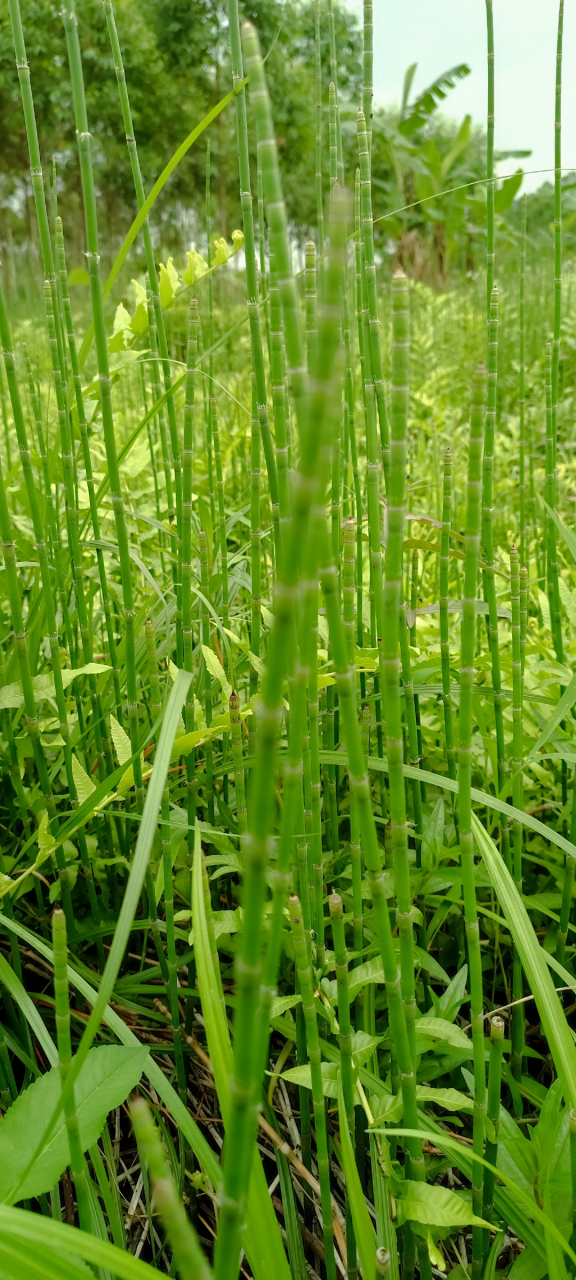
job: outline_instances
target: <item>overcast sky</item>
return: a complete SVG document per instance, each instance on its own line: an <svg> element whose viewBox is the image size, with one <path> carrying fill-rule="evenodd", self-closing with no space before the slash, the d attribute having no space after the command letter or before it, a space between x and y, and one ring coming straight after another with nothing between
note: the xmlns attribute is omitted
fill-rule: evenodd
<svg viewBox="0 0 576 1280"><path fill-rule="evenodd" d="M381 105L399 105L405 69L413 62L419 63L412 95L426 87L438 74L459 63L467 62L472 74L450 92L442 110L460 120L469 112L477 123L486 121L486 25L484 0L374 0L374 76L375 102ZM522 162L525 169L549 169L554 164L554 96L555 58L558 0L494 0L496 90L495 143L496 150L532 149L532 156ZM564 69L563 106L563 168L576 169L576 3L565 4L563 65ZM533 190L551 174L526 174L525 189ZM500 174L511 172L517 167L517 162L500 163ZM347 0L351 7L361 16L363 0Z"/></svg>

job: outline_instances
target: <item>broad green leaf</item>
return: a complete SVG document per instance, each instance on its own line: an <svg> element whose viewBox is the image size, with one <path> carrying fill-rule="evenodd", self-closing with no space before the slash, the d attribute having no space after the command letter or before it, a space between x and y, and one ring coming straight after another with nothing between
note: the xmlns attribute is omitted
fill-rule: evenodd
<svg viewBox="0 0 576 1280"><path fill-rule="evenodd" d="M147 1047L133 1048L112 1045L94 1048L90 1051L75 1085L76 1108L83 1150L97 1141L108 1113L123 1102L141 1078L149 1051ZM51 1071L41 1076L19 1095L4 1117L0 1129L0 1199L5 1203L10 1201L11 1189L17 1184L46 1116L54 1108L61 1094L61 1079L59 1067L53 1067ZM21 1199L48 1192L59 1179L70 1160L68 1140L64 1118L61 1112L51 1139L27 1176L18 1194Z"/></svg>
<svg viewBox="0 0 576 1280"><path fill-rule="evenodd" d="M120 1280L150 1280L158 1275L157 1270L128 1252L120 1249L108 1242L51 1218L32 1212L0 1204L0 1238L6 1249L12 1247L19 1252L13 1256L22 1258L24 1266L33 1249L48 1259L48 1267L54 1262L55 1270L47 1273L46 1269L34 1273L29 1270L19 1273L8 1272L11 1280L29 1280L37 1274L40 1280L47 1280L47 1274L55 1280L69 1280L65 1270L58 1272L58 1258L83 1259L93 1267L103 1267ZM77 1273L69 1272L70 1280L84 1278L87 1272L79 1267Z"/></svg>
<svg viewBox="0 0 576 1280"><path fill-rule="evenodd" d="M87 1280L95 1274L86 1263L60 1250L55 1252L44 1245L16 1240L2 1240L0 1244L0 1277L4 1280Z"/></svg>
<svg viewBox="0 0 576 1280"><path fill-rule="evenodd" d="M469 1037L456 1025L441 1018L430 1017L426 1016L416 1021L416 1036L425 1036L429 1038L444 1040L455 1048L472 1052L472 1043Z"/></svg>
<svg viewBox="0 0 576 1280"><path fill-rule="evenodd" d="M100 981L98 994L88 1023L85 1029L65 1087L70 1093L96 1035L118 977L143 887L146 870L157 828L157 819L170 760L171 749L176 727L192 677L190 673L181 671L175 681L165 713L153 770L148 789L131 868L105 968ZM29 1167L33 1165L48 1140L63 1106L64 1090L59 1101L47 1120L36 1147L30 1154ZM14 1187L15 1199L19 1187Z"/></svg>
<svg viewBox="0 0 576 1280"><path fill-rule="evenodd" d="M473 831L476 842L491 879L497 899L518 951L530 989L535 999L545 1035L559 1076L562 1081L564 1097L571 1107L576 1107L576 1047L542 950L520 895L498 851L477 817L473 814Z"/></svg>
<svg viewBox="0 0 576 1280"><path fill-rule="evenodd" d="M72 772L78 796L81 803L87 799L95 792L96 788L94 784L78 761L76 755L72 754Z"/></svg>
<svg viewBox="0 0 576 1280"><path fill-rule="evenodd" d="M486 1222L475 1215L467 1201L448 1188L406 1179L402 1184L402 1188L396 1200L399 1223L412 1220L425 1225L440 1227L475 1225L488 1226Z"/></svg>
<svg viewBox="0 0 576 1280"><path fill-rule="evenodd" d="M112 669L109 664L91 662L82 667L74 669L62 668L62 678L63 688L66 689L76 677L86 674L100 675ZM0 690L0 709L16 709L23 705L23 694L21 682L17 681L3 686ZM33 688L37 700L48 698L55 700L56 696L53 675L48 673L39 675L33 677Z"/></svg>
<svg viewBox="0 0 576 1280"><path fill-rule="evenodd" d="M342 1162L358 1251L362 1269L363 1280L376 1280L376 1239L369 1215L357 1168L356 1161L349 1132L341 1080L338 1075L338 1109Z"/></svg>
<svg viewBox="0 0 576 1280"><path fill-rule="evenodd" d="M220 683L224 696L228 700L232 692L232 688L227 678L223 668L216 654L207 645L202 645L202 652L208 669L211 675Z"/></svg>
<svg viewBox="0 0 576 1280"><path fill-rule="evenodd" d="M458 1090L450 1088L435 1088L423 1085L416 1085L416 1091L417 1101L422 1104L432 1103L447 1110L472 1112L474 1105L472 1098Z"/></svg>

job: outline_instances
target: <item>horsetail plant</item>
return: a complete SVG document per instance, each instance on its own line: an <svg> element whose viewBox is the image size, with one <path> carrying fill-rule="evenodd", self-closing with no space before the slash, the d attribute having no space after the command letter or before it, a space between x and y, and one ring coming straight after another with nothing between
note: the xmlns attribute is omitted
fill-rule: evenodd
<svg viewBox="0 0 576 1280"><path fill-rule="evenodd" d="M458 811L464 904L470 975L470 999L474 1070L474 1122L473 1133L474 1151L477 1156L483 1156L486 1104L486 1086L484 1052L483 995L482 966L474 873L474 843L471 820L471 783L474 650L478 568L481 528L482 492L482 457L484 440L486 375L483 368L479 368L475 376L472 401L468 471L463 606L461 634L460 703L458 769ZM482 1219L483 1188L482 1165L475 1162L472 1176L473 1206L476 1217ZM483 1235L481 1226L473 1228L473 1254L472 1269L475 1280L479 1280L483 1259Z"/></svg>

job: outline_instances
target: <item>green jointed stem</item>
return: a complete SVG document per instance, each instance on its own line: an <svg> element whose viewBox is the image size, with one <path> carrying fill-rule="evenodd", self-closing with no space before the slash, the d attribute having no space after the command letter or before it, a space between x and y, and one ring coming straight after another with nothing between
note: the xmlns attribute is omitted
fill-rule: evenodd
<svg viewBox="0 0 576 1280"><path fill-rule="evenodd" d="M362 107L368 133L369 145L371 147L372 121L373 81L373 7L372 0L364 0L363 11L363 74Z"/></svg>
<svg viewBox="0 0 576 1280"><path fill-rule="evenodd" d="M451 451L447 449L444 458L442 521L440 559L440 588L439 592L440 614L440 644L441 654L442 688L446 750L449 778L456 778L456 755L454 742L451 687L448 600L448 587L450 536L452 513L452 464Z"/></svg>
<svg viewBox="0 0 576 1280"><path fill-rule="evenodd" d="M487 314L489 316L495 279L494 202L494 131L495 109L494 76L495 66L493 12L493 0L486 0L487 36L487 82L488 86L487 109L487 166L486 171L487 183L486 187L487 205Z"/></svg>
<svg viewBox="0 0 576 1280"><path fill-rule="evenodd" d="M316 254L314 241L310 238L306 241L305 256L305 301L307 361L309 374L314 366L316 355L317 333L317 287Z"/></svg>
<svg viewBox="0 0 576 1280"><path fill-rule="evenodd" d="M359 110L357 118L361 198L361 226L366 278L366 294L369 324L369 349L364 351L365 363L365 377L372 379L377 404L383 465L386 484L388 484L390 444L390 434L383 371L380 326L378 312L371 187L369 143L364 114Z"/></svg>
<svg viewBox="0 0 576 1280"><path fill-rule="evenodd" d="M330 189L331 191L337 179L338 157L336 113L337 112L336 97L335 85L331 82L329 86L329 173Z"/></svg>
<svg viewBox="0 0 576 1280"><path fill-rule="evenodd" d="M320 8L321 0L316 0L315 11L315 87L316 93L315 116L315 178L316 216L318 236L318 253L321 278L323 271L324 245L324 211L323 170L322 159L323 155L322 136L323 132L322 127L323 110L322 97L322 70Z"/></svg>
<svg viewBox="0 0 576 1280"><path fill-rule="evenodd" d="M254 374L252 372L252 401L250 451L250 537L251 559L251 599L250 644L251 651L258 659L260 654L261 614L261 513L260 503L261 477L260 469L261 447L260 429L258 420ZM255 667L251 663L250 672L250 697L256 695L258 675ZM252 724L254 717L250 717L249 735L253 737Z"/></svg>
<svg viewBox="0 0 576 1280"><path fill-rule="evenodd" d="M554 462L556 462L557 432L557 415L562 312L562 191L561 187L562 167L562 148L561 141L562 119L562 63L564 0L559 0L556 59L555 98L555 143L554 150L555 158L554 181L554 319L552 369L552 430L554 445Z"/></svg>
<svg viewBox="0 0 576 1280"><path fill-rule="evenodd" d="M518 554L516 548L512 547L510 553L512 622L512 681L513 691L512 706L513 728L511 768L513 776L512 788L514 808L522 811L524 807L523 784L523 696L520 609L520 588ZM522 966L518 950L514 945L513 954L512 1008L511 1053L511 1071L517 1080L521 1080L525 1025L524 1004L518 1003L524 997ZM518 894L522 894L522 824L515 819L512 826L513 855L512 870Z"/></svg>
<svg viewBox="0 0 576 1280"><path fill-rule="evenodd" d="M399 619L402 684L404 693L405 718L408 731L409 762L412 767L418 768L420 761L419 741L416 711L416 702L412 677L408 630L406 616L406 604L401 602ZM422 811L421 798L421 783L413 778L411 784L415 830L417 839L416 850L417 865L421 864Z"/></svg>
<svg viewBox="0 0 576 1280"><path fill-rule="evenodd" d="M525 193L522 202L521 246L520 257L519 297L519 492L520 544L520 565L528 565L527 555L529 540L526 536L527 502L526 462L525 413L525 286L527 198Z"/></svg>
<svg viewBox="0 0 576 1280"><path fill-rule="evenodd" d="M489 609L487 625L491 660L494 714L498 771L498 793L502 795L507 773L504 734L503 707L494 560L493 515L493 479L497 394L498 322L498 291L494 285L491 300L488 328L488 375L483 468L482 509L482 534L485 568L483 573L484 597ZM509 838L507 822L504 818L501 829L502 841L502 854L508 866L509 860Z"/></svg>
<svg viewBox="0 0 576 1280"><path fill-rule="evenodd" d="M121 487L112 410L111 386L101 284L96 202L91 152L91 137L88 125L80 48L74 0L64 0L62 12L70 67L72 95L77 134L84 207L87 249L103 427L112 505L114 511L122 585L124 613L128 716L132 750L135 757L133 764L137 805L142 805L143 795L139 738L134 623L134 604L128 534Z"/></svg>
<svg viewBox="0 0 576 1280"><path fill-rule="evenodd" d="M192 575L192 516L195 368L197 362L199 321L197 300L194 296L190 302L187 344L183 447L182 454L182 624L184 669L193 672ZM192 827L195 821L196 807L195 753L191 750L186 758L188 824ZM187 733L193 732L195 725L193 683L187 693L185 708L185 725Z"/></svg>
<svg viewBox="0 0 576 1280"><path fill-rule="evenodd" d="M496 1016L491 1019L490 1030L491 1043L488 1078L487 1103L487 1116L493 1127L494 1137L489 1139L486 1144L486 1161L493 1165L497 1165L501 1094L502 1058L503 1053L504 1023L502 1018ZM495 1175L490 1169L484 1169L483 1202L483 1216L488 1221L492 1221ZM486 1253L488 1249L490 1237L487 1231L485 1237Z"/></svg>
<svg viewBox="0 0 576 1280"><path fill-rule="evenodd" d="M278 516L278 480L269 420L259 307L258 286L248 140L246 100L245 87L237 93L235 100L241 204L242 209L246 271L246 302L250 328L252 363L255 376L258 417L266 464L273 519L276 529ZM244 77L243 57L238 6L238 0L228 0L229 32L232 66L233 87L237 86ZM264 196L266 201L266 183L263 176ZM278 268L283 276L283 266Z"/></svg>
<svg viewBox="0 0 576 1280"><path fill-rule="evenodd" d="M211 410L212 436L216 476L217 512L217 521L220 545L220 564L222 583L222 620L224 627L229 627L229 613L228 556L223 474L218 415L215 397L211 397Z"/></svg>
<svg viewBox="0 0 576 1280"><path fill-rule="evenodd" d="M550 622L556 656L559 662L563 662L563 651L560 610L559 579L557 556L556 525L547 510L544 517L546 556L546 584L550 615ZM546 469L545 492L547 507L553 512L556 507L556 455L554 435L554 422L552 392L553 346L549 341L546 346L545 365L546 416Z"/></svg>
<svg viewBox="0 0 576 1280"><path fill-rule="evenodd" d="M400 613L403 589L402 577L405 497L406 442L409 389L410 324L407 281L403 272L397 271L393 277L392 306L393 341L392 356L392 402L390 464L388 483L388 539L386 549L384 595L385 624L383 639L384 698L392 835L396 881L398 929L400 940L402 994L413 1060L415 1055L415 994L412 910L408 850L408 837L403 766L403 741L399 675Z"/></svg>
<svg viewBox="0 0 576 1280"><path fill-rule="evenodd" d="M288 463L288 444L284 374L282 314L274 254L270 251L269 261L270 365L270 372L273 406L276 464L278 487L278 512L280 543L280 549L285 539L290 513L290 489Z"/></svg>
<svg viewBox="0 0 576 1280"><path fill-rule="evenodd" d="M520 648L521 656L522 678L524 679L528 614L529 573L525 564L520 567Z"/></svg>
<svg viewBox="0 0 576 1280"><path fill-rule="evenodd" d="M354 1073L352 1055L352 1032L348 986L348 964L343 917L343 906L341 896L335 893L330 896L329 903L335 958L338 1001L339 1039L343 1095L351 1138L354 1146ZM356 1248L349 1203L347 1198L346 1226L347 1260L348 1277L357 1270Z"/></svg>
<svg viewBox="0 0 576 1280"><path fill-rule="evenodd" d="M480 545L482 499L482 456L484 433L486 379L484 370L480 367L475 376L472 401L468 473L463 608L461 631L460 704L458 775L458 808L465 919L469 963L475 1095L474 1100L473 1138L475 1154L483 1155L486 1103L482 971L482 961L474 873L474 843L472 831L471 778L475 632L478 564ZM473 1227L472 1276L478 1280L481 1273L483 1253L482 1227ZM475 1163L472 1181L474 1214L482 1218L483 1182L482 1166Z"/></svg>
<svg viewBox="0 0 576 1280"><path fill-rule="evenodd" d="M72 1063L68 975L67 970L68 959L65 915L57 906L52 914L52 939L54 963L55 1018L61 1083L64 1088ZM64 1112L70 1155L70 1167L76 1193L80 1227L89 1234L92 1229L89 1186L80 1135L74 1088L64 1102Z"/></svg>
<svg viewBox="0 0 576 1280"><path fill-rule="evenodd" d="M334 1251L327 1126L321 1067L321 1054L313 983L300 903L296 895L292 895L289 900L289 910L296 965L306 1026L307 1043L311 1074L316 1137L318 1175L321 1191L321 1210L327 1280L336 1280L336 1272Z"/></svg>
<svg viewBox="0 0 576 1280"><path fill-rule="evenodd" d="M330 57L330 67L331 89L333 86L334 96L336 140L336 171L335 176L341 186L345 185L344 168L338 88L338 72L333 0L328 0L328 22Z"/></svg>
<svg viewBox="0 0 576 1280"><path fill-rule="evenodd" d="M130 1103L130 1113L142 1163L147 1165L155 1204L161 1217L173 1253L179 1276L183 1280L212 1280L212 1271L199 1244L195 1231L188 1218L169 1168L159 1134L154 1123L149 1106L143 1098L137 1098Z"/></svg>
<svg viewBox="0 0 576 1280"><path fill-rule="evenodd" d="M232 691L229 701L230 717L230 732L232 753L234 765L234 776L236 800L236 817L240 833L245 833L247 826L247 817L242 742L242 730L240 712L240 704L237 692Z"/></svg>

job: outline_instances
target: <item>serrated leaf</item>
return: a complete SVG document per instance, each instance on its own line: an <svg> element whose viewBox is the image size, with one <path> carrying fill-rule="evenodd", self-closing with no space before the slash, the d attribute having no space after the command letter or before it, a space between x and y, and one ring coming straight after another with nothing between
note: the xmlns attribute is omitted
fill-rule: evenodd
<svg viewBox="0 0 576 1280"><path fill-rule="evenodd" d="M112 736L117 757L121 766L131 759L132 751L130 740L128 736L113 714L110 714L110 723Z"/></svg>
<svg viewBox="0 0 576 1280"><path fill-rule="evenodd" d="M489 1226L486 1222L474 1214L470 1205L462 1198L450 1189L422 1182L404 1180L400 1194L396 1200L399 1224L412 1220L428 1226L444 1227L473 1225L480 1226Z"/></svg>
<svg viewBox="0 0 576 1280"><path fill-rule="evenodd" d="M37 836L39 851L38 857L36 861L37 866L53 853L55 842L53 835L49 828L49 820L47 811L44 811L38 827Z"/></svg>
<svg viewBox="0 0 576 1280"><path fill-rule="evenodd" d="M77 760L76 754L72 754L72 772L79 800L82 804L96 789L95 785Z"/></svg>
<svg viewBox="0 0 576 1280"><path fill-rule="evenodd" d="M148 1052L147 1047L103 1046L91 1049L75 1085L76 1107L83 1151L97 1141L108 1113L123 1102L138 1082L144 1070ZM0 1124L0 1199L9 1203L11 1190L16 1186L43 1129L47 1116L51 1114L60 1096L61 1080L59 1068L55 1067L32 1084L17 1098ZM69 1147L64 1117L61 1112L51 1139L18 1192L18 1200L48 1192L58 1180L69 1162Z"/></svg>

